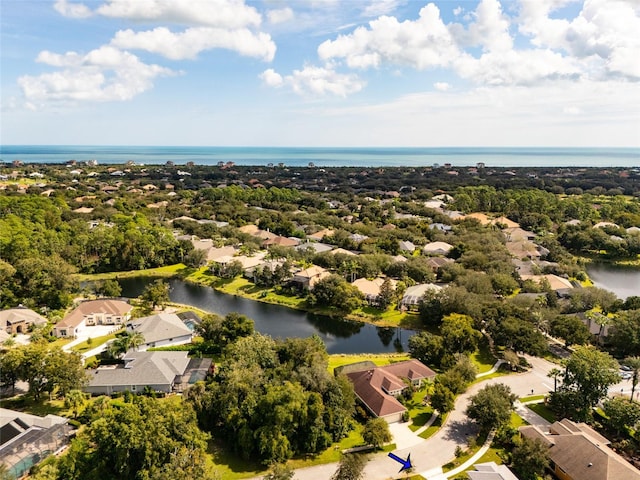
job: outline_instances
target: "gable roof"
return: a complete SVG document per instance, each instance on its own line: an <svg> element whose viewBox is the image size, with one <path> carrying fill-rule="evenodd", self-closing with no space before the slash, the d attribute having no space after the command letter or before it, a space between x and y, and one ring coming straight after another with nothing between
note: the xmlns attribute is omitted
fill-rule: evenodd
<svg viewBox="0 0 640 480"><path fill-rule="evenodd" d="M546 442L550 447L548 455L550 460L566 474L568 478L576 480L640 480L640 471L633 466L607 446L610 442L586 424L573 422L567 419L553 423L549 428L549 433L545 434L537 427L533 426L521 427L520 432L528 438L537 438Z"/></svg>
<svg viewBox="0 0 640 480"><path fill-rule="evenodd" d="M63 327L74 327L80 324L86 315L90 315L100 313L108 314L118 316L124 316L133 310L133 306L126 301L113 299L101 299L82 302L68 315L60 322L56 324L56 328Z"/></svg>
<svg viewBox="0 0 640 480"><path fill-rule="evenodd" d="M139 318L132 320L127 323L127 328L142 334L144 338L144 343L147 344L189 335L193 333L176 314L168 313L162 313L151 316Z"/></svg>
<svg viewBox="0 0 640 480"><path fill-rule="evenodd" d="M5 328L9 324L21 322L32 323L38 325L47 323L47 319L36 312L28 308L20 306L18 307L0 311L0 329Z"/></svg>
<svg viewBox="0 0 640 480"><path fill-rule="evenodd" d="M402 304L418 304L421 300L424 295L427 291L433 291L437 292L443 289L442 287L431 283L426 283L424 284L419 284L408 287L405 291L401 301Z"/></svg>
<svg viewBox="0 0 640 480"><path fill-rule="evenodd" d="M407 387L402 379L417 380L435 377L435 372L417 360L412 359L406 361L394 363L383 367L367 368L367 364L357 364L351 367L360 365L368 369L357 371L347 371L346 375L352 381L356 395L367 407L372 413L379 417L383 417L397 413L403 412L407 409L392 395L387 392L398 392ZM343 371L348 370L350 366L346 366Z"/></svg>
<svg viewBox="0 0 640 480"><path fill-rule="evenodd" d="M124 365L102 367L91 371L88 387L144 385L163 385L172 384L178 376L183 375L189 363L188 352L184 351L154 351L152 352L129 352L124 358Z"/></svg>
<svg viewBox="0 0 640 480"><path fill-rule="evenodd" d="M423 247L423 251L426 252L440 252L438 251L446 252L448 253L453 247L453 246L445 242L438 241L436 242L432 242L427 244Z"/></svg>

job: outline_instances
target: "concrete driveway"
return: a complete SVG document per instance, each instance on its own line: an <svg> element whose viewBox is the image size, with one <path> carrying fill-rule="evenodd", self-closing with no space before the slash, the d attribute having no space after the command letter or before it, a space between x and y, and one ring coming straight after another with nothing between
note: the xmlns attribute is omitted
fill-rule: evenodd
<svg viewBox="0 0 640 480"><path fill-rule="evenodd" d="M494 378L473 385L468 391L457 398L454 409L448 416L445 425L426 441L418 437L419 442L405 447L399 447L413 442L404 436L408 428L395 427L401 436L398 449L393 453L405 459L410 452L415 471L428 478L436 478L441 470L441 466L454 459L456 447L466 448L468 439L476 434L476 427L464 413L471 397L487 384L504 383L519 397L535 394L547 393L553 389L553 380L547 377L547 373L557 365L543 359L526 356L533 368L527 372ZM368 480L386 480L398 478L399 464L383 453L371 457L364 471L364 477ZM294 478L298 480L325 480L330 478L337 468L337 463L296 470ZM531 416L526 420L543 427L549 423L537 416Z"/></svg>

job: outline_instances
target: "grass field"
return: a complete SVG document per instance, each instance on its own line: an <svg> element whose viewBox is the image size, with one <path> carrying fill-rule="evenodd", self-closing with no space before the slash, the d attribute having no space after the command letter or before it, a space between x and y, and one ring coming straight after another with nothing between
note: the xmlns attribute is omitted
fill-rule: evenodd
<svg viewBox="0 0 640 480"><path fill-rule="evenodd" d="M551 409L542 403L533 404L527 405L525 406L550 422L555 422L556 420L555 416Z"/></svg>
<svg viewBox="0 0 640 480"><path fill-rule="evenodd" d="M497 360L490 351L489 346L487 341L484 337L480 342L476 351L470 357L471 359L478 369L478 373L483 373L489 371L493 366Z"/></svg>
<svg viewBox="0 0 640 480"><path fill-rule="evenodd" d="M122 272L111 272L95 274L76 274L74 278L80 282L93 281L121 278L140 277L158 277L167 278L179 275L186 275L193 270L180 263L178 264L155 268Z"/></svg>
<svg viewBox="0 0 640 480"><path fill-rule="evenodd" d="M370 361L378 366L382 366L401 361L407 360L410 358L408 354L403 354L400 353L396 354L335 354L329 356L329 364L328 366L329 372L333 374L335 368L341 366L364 361Z"/></svg>
<svg viewBox="0 0 640 480"><path fill-rule="evenodd" d="M121 332L123 329L117 330L119 331L108 335L92 338L90 342L88 340L76 345L70 348L71 350L79 353L83 353L93 349L116 337L117 333Z"/></svg>

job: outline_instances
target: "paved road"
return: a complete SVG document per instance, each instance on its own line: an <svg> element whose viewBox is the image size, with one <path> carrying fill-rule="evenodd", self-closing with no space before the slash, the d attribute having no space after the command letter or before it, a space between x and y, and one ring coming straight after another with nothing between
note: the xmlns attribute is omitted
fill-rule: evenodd
<svg viewBox="0 0 640 480"><path fill-rule="evenodd" d="M468 438L476 433L475 425L468 420L464 412L471 396L488 384L501 383L507 384L518 397L546 393L553 389L553 380L547 377L547 372L557 365L543 359L527 357L528 361L532 364L532 369L524 373L494 378L474 385L465 393L459 396L456 401L454 410L450 413L444 426L433 436L411 447L395 451L394 453L404 458L410 453L416 472L423 474L429 471L437 472L440 467L455 458L455 451L457 446L466 447ZM365 469L364 477L368 480L388 480L398 477L399 464L389 458L384 454L379 454L371 458ZM294 479L299 480L328 480L336 470L337 464L329 464L296 470ZM532 416L529 420L542 426L548 423L536 416Z"/></svg>

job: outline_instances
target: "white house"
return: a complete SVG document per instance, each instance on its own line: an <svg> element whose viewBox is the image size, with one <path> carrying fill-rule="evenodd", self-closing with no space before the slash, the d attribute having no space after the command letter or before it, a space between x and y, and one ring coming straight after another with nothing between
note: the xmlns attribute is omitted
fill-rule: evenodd
<svg viewBox="0 0 640 480"><path fill-rule="evenodd" d="M426 244L423 248L423 252L428 255L447 255L453 248L453 246L445 242L437 241L438 242L433 242Z"/></svg>
<svg viewBox="0 0 640 480"><path fill-rule="evenodd" d="M115 326L123 324L130 318L133 307L127 301L112 299L102 299L83 302L61 321L54 326L53 333L56 337L69 338L74 337L89 328L96 325L113 325Z"/></svg>

